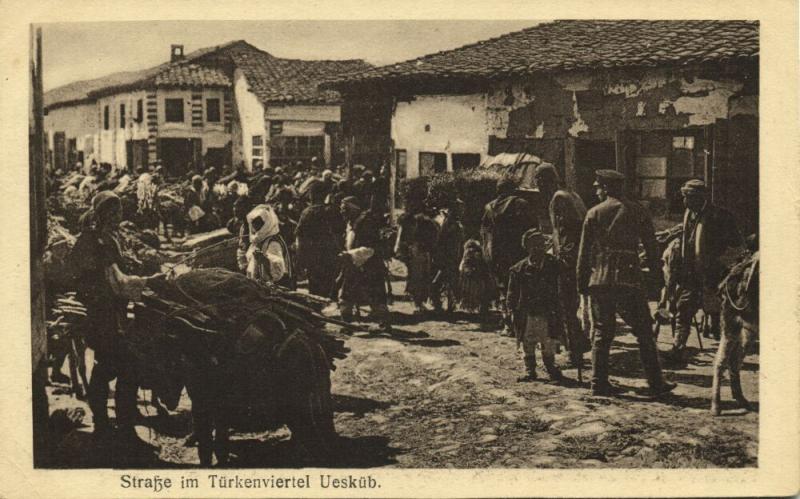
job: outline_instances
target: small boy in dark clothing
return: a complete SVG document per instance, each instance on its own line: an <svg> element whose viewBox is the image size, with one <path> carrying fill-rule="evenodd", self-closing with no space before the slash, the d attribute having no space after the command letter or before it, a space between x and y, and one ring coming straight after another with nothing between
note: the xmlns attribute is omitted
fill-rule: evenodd
<svg viewBox="0 0 800 499"><path fill-rule="evenodd" d="M528 256L510 268L506 302L511 312L518 345L522 344L524 355L526 375L519 378L520 383L537 380L535 349L538 342L541 346L544 365L551 381L559 381L563 379L563 375L555 363L555 342L561 338L560 331L561 317L558 298L558 263L555 257L546 253L544 236L537 228L526 231L522 238L522 245L528 252Z"/></svg>

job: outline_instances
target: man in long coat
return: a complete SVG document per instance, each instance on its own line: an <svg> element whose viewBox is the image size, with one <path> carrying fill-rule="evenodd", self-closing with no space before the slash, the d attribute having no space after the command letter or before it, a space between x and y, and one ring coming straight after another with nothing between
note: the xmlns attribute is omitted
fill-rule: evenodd
<svg viewBox="0 0 800 499"><path fill-rule="evenodd" d="M630 326L638 342L641 361L652 395L659 396L672 390L677 385L665 381L660 367L657 348L652 332L652 320L647 299L644 276L639 261L639 244L644 245L647 265L653 275L659 275L661 271L653 225L650 216L642 206L626 198L623 194L624 176L615 170L596 170L597 180L595 184L600 203L589 210L584 222L578 256L577 281L579 293L591 296L591 311L595 332L592 353L592 391L594 395L611 395L619 391L609 383L609 352L616 333L616 313Z"/></svg>
<svg viewBox="0 0 800 499"><path fill-rule="evenodd" d="M531 228L538 227L538 222L531 206L525 199L515 194L517 186L515 181L510 178L502 178L497 185L497 197L486 205L481 225L481 235L484 253L499 290L501 311L503 315L504 335L513 336L510 320L510 315L505 304L505 299L509 268L525 257L525 252L519 243L524 233Z"/></svg>
<svg viewBox="0 0 800 499"><path fill-rule="evenodd" d="M300 266L307 270L309 293L323 297L330 297L333 289L336 275L336 256L338 252L337 238L334 232L334 224L330 215L331 207L323 203L328 193L325 185L320 181L314 181L309 189L311 205L304 209L300 217L296 230L297 253Z"/></svg>
<svg viewBox="0 0 800 499"><path fill-rule="evenodd" d="M724 275L726 267L722 260L724 253L730 248L742 248L744 243L731 213L708 202L706 183L696 179L685 183L681 190L686 208L684 216L681 246L680 268L677 273L677 332L670 355L675 361L680 358L690 333L692 319L701 307L710 318L712 332L719 335L719 314L720 304L716 290Z"/></svg>
<svg viewBox="0 0 800 499"><path fill-rule="evenodd" d="M566 324L567 342L573 364L579 362L583 353L590 351L591 347L589 340L578 320L578 311L580 300L577 292L576 273L577 259L582 227L587 210L583 201L577 193L562 186L559 176L554 166L544 162L535 169L534 176L537 187L548 203L552 232L553 253L560 263L558 290L559 300Z"/></svg>

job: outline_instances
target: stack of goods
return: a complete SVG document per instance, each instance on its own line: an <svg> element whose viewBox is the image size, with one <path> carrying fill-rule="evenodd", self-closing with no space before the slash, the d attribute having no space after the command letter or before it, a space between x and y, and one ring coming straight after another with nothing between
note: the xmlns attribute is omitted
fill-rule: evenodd
<svg viewBox="0 0 800 499"><path fill-rule="evenodd" d="M145 276L160 272L161 266L169 260L166 255L159 251L160 241L157 234L151 230L140 230L132 223L128 221L120 223L119 235L124 257L128 266L128 273Z"/></svg>
<svg viewBox="0 0 800 499"><path fill-rule="evenodd" d="M314 373L313 378L329 380L329 371L334 369L334 359L345 357L348 351L343 342L324 332L325 322L331 322L319 313L326 303L273 286L267 287L236 273L220 269L201 269L190 271L171 280L153 283L134 311L136 318L128 340L145 386L151 387L168 406L177 401L174 394L180 392L182 371L173 367L183 363L192 369L215 372L214 379L219 383L223 377L236 382L226 388L226 397L235 397L242 413L260 414L274 409L275 392L287 389L284 382Z"/></svg>

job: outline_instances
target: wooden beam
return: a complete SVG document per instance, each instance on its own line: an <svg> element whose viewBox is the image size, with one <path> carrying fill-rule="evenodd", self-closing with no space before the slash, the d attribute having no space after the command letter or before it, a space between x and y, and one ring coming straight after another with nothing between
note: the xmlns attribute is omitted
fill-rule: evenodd
<svg viewBox="0 0 800 499"><path fill-rule="evenodd" d="M43 256L47 239L47 228L45 176L45 148L42 71L43 65L41 28L31 26L31 55L30 66L32 87L31 92L32 97L30 117L33 126L29 128L29 178L30 246L32 377L32 405L34 466L41 467L49 464L49 415L47 395L45 387L48 379L47 360L47 336L45 324L45 297Z"/></svg>

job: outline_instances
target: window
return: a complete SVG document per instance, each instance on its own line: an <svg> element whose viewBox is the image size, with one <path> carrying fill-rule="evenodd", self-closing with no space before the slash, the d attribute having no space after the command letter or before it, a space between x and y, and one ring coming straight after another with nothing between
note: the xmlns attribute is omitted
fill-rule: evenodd
<svg viewBox="0 0 800 499"><path fill-rule="evenodd" d="M419 176L429 176L438 173L442 173L446 172L447 166L447 155L443 153L419 152Z"/></svg>
<svg viewBox="0 0 800 499"><path fill-rule="evenodd" d="M107 106L104 106L103 116L104 130L109 130L110 124L110 113L109 106L105 105Z"/></svg>
<svg viewBox="0 0 800 499"><path fill-rule="evenodd" d="M396 161L395 165L396 169L396 178L400 180L405 179L407 175L407 150L396 150Z"/></svg>
<svg viewBox="0 0 800 499"><path fill-rule="evenodd" d="M210 98L206 100L206 118L207 122L220 122L220 100L217 98Z"/></svg>
<svg viewBox="0 0 800 499"><path fill-rule="evenodd" d="M140 123L143 122L144 115L143 110L143 99L139 99L137 102L136 119L136 121Z"/></svg>
<svg viewBox="0 0 800 499"><path fill-rule="evenodd" d="M183 99L165 99L165 116L166 122L184 122L184 104Z"/></svg>
<svg viewBox="0 0 800 499"><path fill-rule="evenodd" d="M474 169L480 165L481 155L476 153L452 153L453 171L458 171Z"/></svg>
<svg viewBox="0 0 800 499"><path fill-rule="evenodd" d="M126 116L125 114L126 108L125 104L120 104L120 128L124 129L126 124Z"/></svg>
<svg viewBox="0 0 800 499"><path fill-rule="evenodd" d="M697 170L702 168L702 137L690 135L685 132L656 131L641 134L636 159L636 168L639 197L645 199L660 200L664 208L672 213L680 213L683 209L680 188L684 182L696 176L702 176L702 172ZM696 157L696 153L701 155Z"/></svg>
<svg viewBox="0 0 800 499"><path fill-rule="evenodd" d="M282 134L283 130L283 122L281 121L271 121L270 124L270 136L272 137L277 136Z"/></svg>
<svg viewBox="0 0 800 499"><path fill-rule="evenodd" d="M307 163L315 156L319 158L324 157L325 145L325 141L324 136L277 136L272 138L270 146L270 163L276 166L299 161Z"/></svg>
<svg viewBox="0 0 800 499"><path fill-rule="evenodd" d="M264 148L263 150L264 141L263 136L259 135L252 135L252 168L256 170L256 163L263 164L263 156Z"/></svg>

